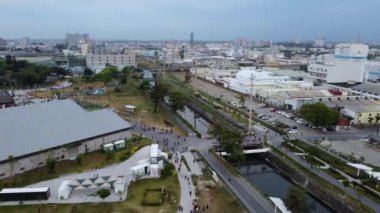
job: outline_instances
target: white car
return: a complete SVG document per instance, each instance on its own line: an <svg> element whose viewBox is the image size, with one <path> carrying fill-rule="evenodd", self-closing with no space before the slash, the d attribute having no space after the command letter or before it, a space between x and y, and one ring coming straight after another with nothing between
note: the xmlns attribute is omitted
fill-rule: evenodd
<svg viewBox="0 0 380 213"><path fill-rule="evenodd" d="M287 132L290 134L296 134L298 132L297 129L292 129Z"/></svg>

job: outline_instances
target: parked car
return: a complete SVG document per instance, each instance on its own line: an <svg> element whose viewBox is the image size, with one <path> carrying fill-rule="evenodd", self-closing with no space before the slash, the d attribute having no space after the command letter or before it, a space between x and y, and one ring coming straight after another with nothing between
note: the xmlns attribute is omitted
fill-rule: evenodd
<svg viewBox="0 0 380 213"><path fill-rule="evenodd" d="M279 110L277 108L273 108L272 107L271 112L275 112Z"/></svg>
<svg viewBox="0 0 380 213"><path fill-rule="evenodd" d="M296 134L298 132L297 129L291 129L287 132L290 134Z"/></svg>
<svg viewBox="0 0 380 213"><path fill-rule="evenodd" d="M265 108L266 106L266 104L265 103L261 103L257 105L261 108Z"/></svg>
<svg viewBox="0 0 380 213"><path fill-rule="evenodd" d="M265 116L266 115L262 113L258 113L260 114L257 114L257 117L261 118Z"/></svg>

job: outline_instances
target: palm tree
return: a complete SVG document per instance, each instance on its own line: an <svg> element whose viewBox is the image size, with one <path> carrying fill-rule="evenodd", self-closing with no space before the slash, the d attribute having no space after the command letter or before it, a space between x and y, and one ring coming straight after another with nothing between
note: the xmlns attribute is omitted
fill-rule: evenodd
<svg viewBox="0 0 380 213"><path fill-rule="evenodd" d="M154 104L154 113L158 112L157 111L158 103L167 95L168 91L168 87L164 84L160 82L156 82L154 86L150 89L150 96L152 97Z"/></svg>
<svg viewBox="0 0 380 213"><path fill-rule="evenodd" d="M146 95L150 88L150 83L148 81L144 80L143 80L139 86L138 88L142 93L144 97L144 99L146 99Z"/></svg>
<svg viewBox="0 0 380 213"><path fill-rule="evenodd" d="M246 100L245 99L245 95L241 94L241 95L235 97L238 99L240 106L244 106Z"/></svg>
<svg viewBox="0 0 380 213"><path fill-rule="evenodd" d="M375 118L375 122L377 125L380 120L380 115L376 115Z"/></svg>
<svg viewBox="0 0 380 213"><path fill-rule="evenodd" d="M374 119L373 117L368 117L368 123L371 125Z"/></svg>

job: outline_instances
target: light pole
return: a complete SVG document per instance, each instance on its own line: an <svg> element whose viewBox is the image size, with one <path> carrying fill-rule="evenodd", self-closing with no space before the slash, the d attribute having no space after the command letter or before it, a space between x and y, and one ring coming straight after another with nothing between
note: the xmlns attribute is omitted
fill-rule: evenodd
<svg viewBox="0 0 380 213"><path fill-rule="evenodd" d="M253 102L252 98L253 88L253 73L251 73L250 82L250 99L249 114L248 130L248 134L250 135L251 134L252 122L252 106Z"/></svg>

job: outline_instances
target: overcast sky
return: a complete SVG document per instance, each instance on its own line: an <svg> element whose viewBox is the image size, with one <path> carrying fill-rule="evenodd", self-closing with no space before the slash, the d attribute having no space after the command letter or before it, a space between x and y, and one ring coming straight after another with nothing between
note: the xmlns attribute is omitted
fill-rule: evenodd
<svg viewBox="0 0 380 213"><path fill-rule="evenodd" d="M95 39L139 39L143 40L160 39L189 39L190 32L194 32L196 40L232 40L238 37L254 40L264 39L281 40L292 40L296 38L303 40L308 40L321 37L336 41L356 41L359 33L362 41L380 41L380 0L0 0L0 37L9 38L19 38L25 36L33 38L63 38L66 32L90 33L91 37Z"/></svg>

